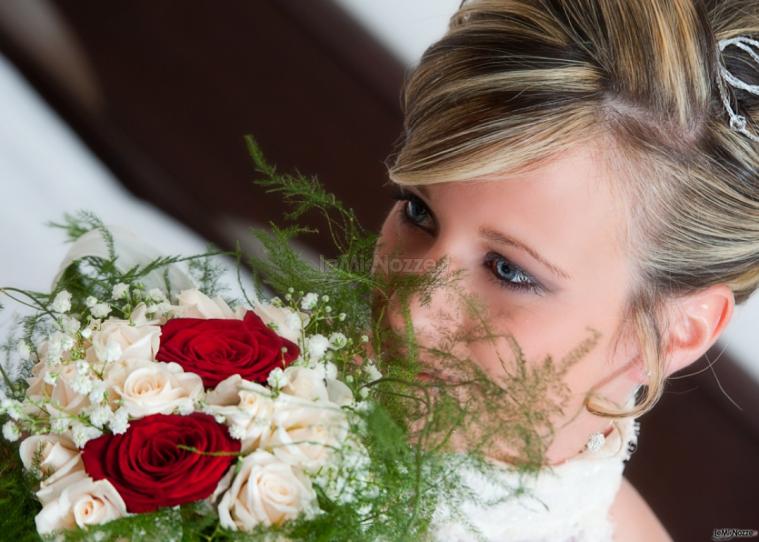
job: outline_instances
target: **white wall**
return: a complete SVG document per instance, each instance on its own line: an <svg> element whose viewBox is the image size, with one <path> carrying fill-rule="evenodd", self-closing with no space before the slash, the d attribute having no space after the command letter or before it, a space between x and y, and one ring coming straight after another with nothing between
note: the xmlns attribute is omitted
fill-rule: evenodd
<svg viewBox="0 0 759 542"><path fill-rule="evenodd" d="M336 4L340 5L350 13L383 44L407 65L415 64L421 56L427 46L443 35L450 17L460 5L461 0L334 0Z"/></svg>

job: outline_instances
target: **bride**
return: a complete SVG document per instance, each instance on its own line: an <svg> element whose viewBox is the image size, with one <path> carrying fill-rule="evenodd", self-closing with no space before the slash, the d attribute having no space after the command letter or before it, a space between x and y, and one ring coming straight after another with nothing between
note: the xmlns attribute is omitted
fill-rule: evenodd
<svg viewBox="0 0 759 542"><path fill-rule="evenodd" d="M715 342L731 318L734 304L743 302L756 287L759 147L752 124L759 122L758 88L735 83L759 53L749 51L747 33L759 40L759 11L754 1L674 0L669 2L586 0L474 0L464 3L452 18L446 35L429 47L403 86L404 134L388 166L397 201L384 222L374 262L447 262L465 275L458 287L482 300L492 326L513 334L529 361L567 352L592 329L599 333L599 343L563 376L571 397L562 415L553 420L557 430L545 453L543 469L532 487L542 506L516 500L488 510L472 505L459 510L488 540L605 541L671 540L653 512L621 473L637 442L638 417L653 408L661 396L666 377L696 361ZM436 292L428 303L412 302L410 317L418 336L432 339L442 326L477 327L463 312L452 309L452 296ZM496 380L503 369L492 343L473 342L462 352ZM443 513L436 525L439 540L470 540L464 528ZM388 322L398 330L404 325L399 311L389 311ZM486 492L487 481L473 476L470 481L476 491ZM508 477L509 461L493 457Z"/></svg>

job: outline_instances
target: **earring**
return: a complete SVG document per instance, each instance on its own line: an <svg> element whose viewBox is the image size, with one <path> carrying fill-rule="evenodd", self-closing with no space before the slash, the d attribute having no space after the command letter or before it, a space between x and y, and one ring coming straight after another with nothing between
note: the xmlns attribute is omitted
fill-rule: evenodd
<svg viewBox="0 0 759 542"><path fill-rule="evenodd" d="M593 432L590 436L586 444L586 449L591 452L599 451L605 442L605 437L603 433L599 432Z"/></svg>

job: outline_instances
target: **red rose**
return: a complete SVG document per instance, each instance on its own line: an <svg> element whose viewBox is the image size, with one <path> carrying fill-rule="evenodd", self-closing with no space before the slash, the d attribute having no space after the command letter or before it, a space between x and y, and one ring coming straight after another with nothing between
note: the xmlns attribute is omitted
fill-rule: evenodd
<svg viewBox="0 0 759 542"><path fill-rule="evenodd" d="M212 416L202 413L194 413L187 416L156 414L132 421L127 431L121 435L106 434L87 442L81 454L85 470L94 480L107 479L116 489L123 499L129 513L145 513L156 509L204 499L212 494L220 480L236 457L232 455L205 455L176 447L180 444L192 447L202 452L240 452L240 442L231 438L225 426L216 422Z"/></svg>
<svg viewBox="0 0 759 542"><path fill-rule="evenodd" d="M179 363L186 371L198 374L202 379L206 389L212 388L231 375L238 374L246 380L265 384L271 371L277 367L283 368L299 356L298 345L279 335L266 325L254 311L247 311L243 320L227 319L176 318L167 321L161 328L160 348L156 355L156 360ZM283 347L287 348L286 352L282 352Z"/></svg>

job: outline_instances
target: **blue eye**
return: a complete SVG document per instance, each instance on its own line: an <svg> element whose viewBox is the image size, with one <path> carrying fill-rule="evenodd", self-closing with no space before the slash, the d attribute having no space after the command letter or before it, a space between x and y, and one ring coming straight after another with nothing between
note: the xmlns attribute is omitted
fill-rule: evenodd
<svg viewBox="0 0 759 542"><path fill-rule="evenodd" d="M545 292L542 285L527 273L504 257L494 252L490 252L485 255L484 265L490 271L490 275L497 285L513 290L530 292L541 295ZM423 200L414 194L398 187L392 196L394 200L402 201L403 205L400 210L400 219L408 226L421 229L430 234L434 235L435 221L433 214Z"/></svg>
<svg viewBox="0 0 759 542"><path fill-rule="evenodd" d="M394 194L392 198L404 202L401 211L401 218L408 224L417 227L426 231L431 231L434 227L434 219L430 211L425 203L420 198L413 194L401 190ZM432 222L432 225L425 224L426 221Z"/></svg>
<svg viewBox="0 0 759 542"><path fill-rule="evenodd" d="M406 202L404 209L406 216L411 220L416 223L421 223L430 216L424 204L414 199L411 199Z"/></svg>
<svg viewBox="0 0 759 542"><path fill-rule="evenodd" d="M541 293L541 288L539 284L520 268L499 254L491 252L486 255L484 264L488 268L497 284L503 287L519 290L527 290L536 293Z"/></svg>

